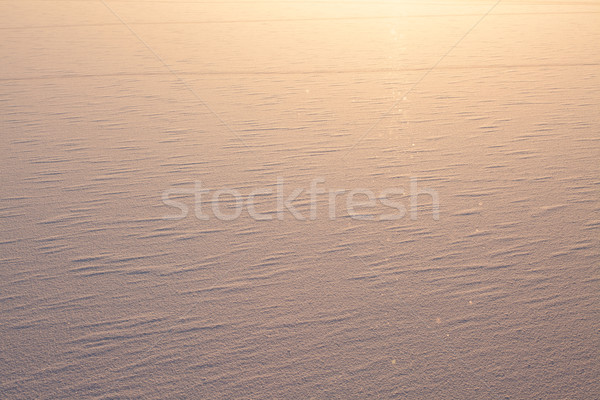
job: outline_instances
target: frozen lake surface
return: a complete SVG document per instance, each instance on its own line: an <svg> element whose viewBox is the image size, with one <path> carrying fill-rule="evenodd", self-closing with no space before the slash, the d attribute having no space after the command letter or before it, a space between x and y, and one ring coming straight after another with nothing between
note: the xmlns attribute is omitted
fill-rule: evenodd
<svg viewBox="0 0 600 400"><path fill-rule="evenodd" d="M600 2L592 1L294 1L152 1L0 0L0 397L6 399L116 398L289 399L600 399ZM198 181L207 190L236 190L248 201L255 190L254 205L264 220L253 219L247 206L234 220L218 219L208 199L199 212L190 193ZM308 190L316 178L321 191L363 189L375 192L374 207L347 212L345 193L335 200L322 193L312 199ZM394 199L407 210L403 218L380 220L391 209L380 202L382 190L404 188ZM432 195L419 195L416 207L410 208L411 181L439 196L439 219ZM288 195L304 189L290 204L305 220L278 206L277 189ZM180 211L162 201L165 193L189 209L187 218L164 218ZM236 201L224 193L216 211L235 216Z"/></svg>

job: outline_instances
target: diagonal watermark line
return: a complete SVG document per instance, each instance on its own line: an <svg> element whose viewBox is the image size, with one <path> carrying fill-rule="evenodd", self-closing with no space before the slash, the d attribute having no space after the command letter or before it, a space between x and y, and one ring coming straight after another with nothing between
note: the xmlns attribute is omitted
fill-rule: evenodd
<svg viewBox="0 0 600 400"><path fill-rule="evenodd" d="M410 93L437 67L438 67L445 58L469 35L492 11L500 4L502 0L497 0L488 11L484 14L468 29L466 33L461 36L437 61L402 95L398 101L397 101L384 113L380 117L355 143L342 157L342 160L375 129L380 124L382 120L389 116L392 111L397 108L400 103Z"/></svg>
<svg viewBox="0 0 600 400"><path fill-rule="evenodd" d="M137 34L104 0L100 0L101 3L145 46L165 67L169 72L173 75L192 93L196 99L214 115L229 132L239 139L239 140L246 148L250 149L246 142L205 102L183 78L178 74L154 51L152 47ZM147 355L154 349L172 332L175 327L174 323L167 331L159 335L153 343L142 352L143 357L138 360L138 363L142 363L153 355ZM188 310L180 316L180 319L185 318L195 310L199 303L194 302ZM226 272L217 278L213 285L224 279L227 274ZM233 264L233 267L228 270L230 271L236 268L239 263L243 261L244 257L243 257Z"/></svg>
<svg viewBox="0 0 600 400"><path fill-rule="evenodd" d="M385 113L380 116L380 117L341 158L343 159L359 144L395 109L396 109L403 98L413 91L431 72L440 65L445 58L476 28L503 0L497 0L481 17L429 68L425 72ZM430 326L421 316L414 312L410 306L401 298L399 298L413 317L418 320L430 331ZM457 353L455 349L451 348L449 342L444 342L445 348L451 352L467 371L471 370L465 362ZM370 270L375 271L359 255L355 254L363 265ZM489 393L494 393L486 380L482 378L482 381ZM349 249L354 253L352 247Z"/></svg>
<svg viewBox="0 0 600 400"><path fill-rule="evenodd" d="M250 150L250 148L246 142L218 115L196 92L172 67L164 61L164 60L147 42L143 40L131 26L127 23L107 4L105 0L98 0L134 35L165 67L165 68L183 84L203 106L211 112L227 130L239 140L244 146Z"/></svg>

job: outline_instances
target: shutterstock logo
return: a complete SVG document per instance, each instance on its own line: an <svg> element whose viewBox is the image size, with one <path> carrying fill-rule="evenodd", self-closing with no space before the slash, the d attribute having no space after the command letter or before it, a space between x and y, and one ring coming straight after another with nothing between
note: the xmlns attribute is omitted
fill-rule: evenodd
<svg viewBox="0 0 600 400"><path fill-rule="evenodd" d="M274 185L256 188L245 194L234 188L222 188L214 190L204 187L200 181L196 181L187 188L169 188L162 193L162 201L164 205L176 209L178 213L163 215L164 220L180 220L189 216L191 207L194 217L200 220L209 220L213 218L223 221L231 221L241 217L245 212L256 221L283 220L288 216L300 221L327 218L331 220L343 217L367 221L388 221L401 219L408 216L412 221L419 217L420 201L431 211L421 213L439 221L439 197L437 191L430 188L419 186L417 178L410 178L408 191L401 187L391 187L376 192L367 188L341 189L326 189L326 180L321 177L314 178L308 187L287 187L283 177L278 177Z"/></svg>

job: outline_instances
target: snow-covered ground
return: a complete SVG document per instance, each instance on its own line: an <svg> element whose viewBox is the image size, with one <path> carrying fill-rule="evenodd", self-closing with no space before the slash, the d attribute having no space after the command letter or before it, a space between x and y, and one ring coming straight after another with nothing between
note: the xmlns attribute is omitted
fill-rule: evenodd
<svg viewBox="0 0 600 400"><path fill-rule="evenodd" d="M285 399L600 399L600 118L600 3L589 1L336 1L150 1L0 0L0 399L114 398ZM212 193L223 188L217 211L236 216L235 190L246 204L254 191L253 205L265 220L252 218L246 205L237 219L216 218L209 194L202 206L209 219L198 218L192 192L197 182ZM357 188L375 193L374 206L348 212L348 192ZM404 189L404 194L387 198L402 205L407 215L387 221L377 217L393 209L380 201L384 190ZM166 218L179 210L163 200L164 193L189 209L186 218ZM280 188L286 197L302 190L282 211L276 195ZM332 202L329 193L309 194L315 179L321 192L347 189ZM411 181L424 190L411 210Z"/></svg>

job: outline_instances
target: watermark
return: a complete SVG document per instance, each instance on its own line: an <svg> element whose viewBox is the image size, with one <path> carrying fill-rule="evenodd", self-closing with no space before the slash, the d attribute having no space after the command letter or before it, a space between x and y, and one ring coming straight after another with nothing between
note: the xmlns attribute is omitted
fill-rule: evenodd
<svg viewBox="0 0 600 400"><path fill-rule="evenodd" d="M325 189L326 180L321 177L313 179L308 187L286 187L284 177L278 177L274 185L253 189L244 195L240 190L232 188L211 189L204 187L201 181L196 181L188 188L172 187L162 192L162 201L165 206L172 208L174 212L163 216L164 220L179 220L189 217L191 210L194 217L200 220L217 219L223 221L231 221L241 217L245 212L255 221L283 220L288 216L300 221L326 218L333 220L341 217L367 221L392 221L408 217L412 220L416 220L420 214L427 215L435 220L439 220L439 196L436 190L418 185L418 178L410 178L408 191L401 187L391 187L376 192L367 188L341 189Z"/></svg>

